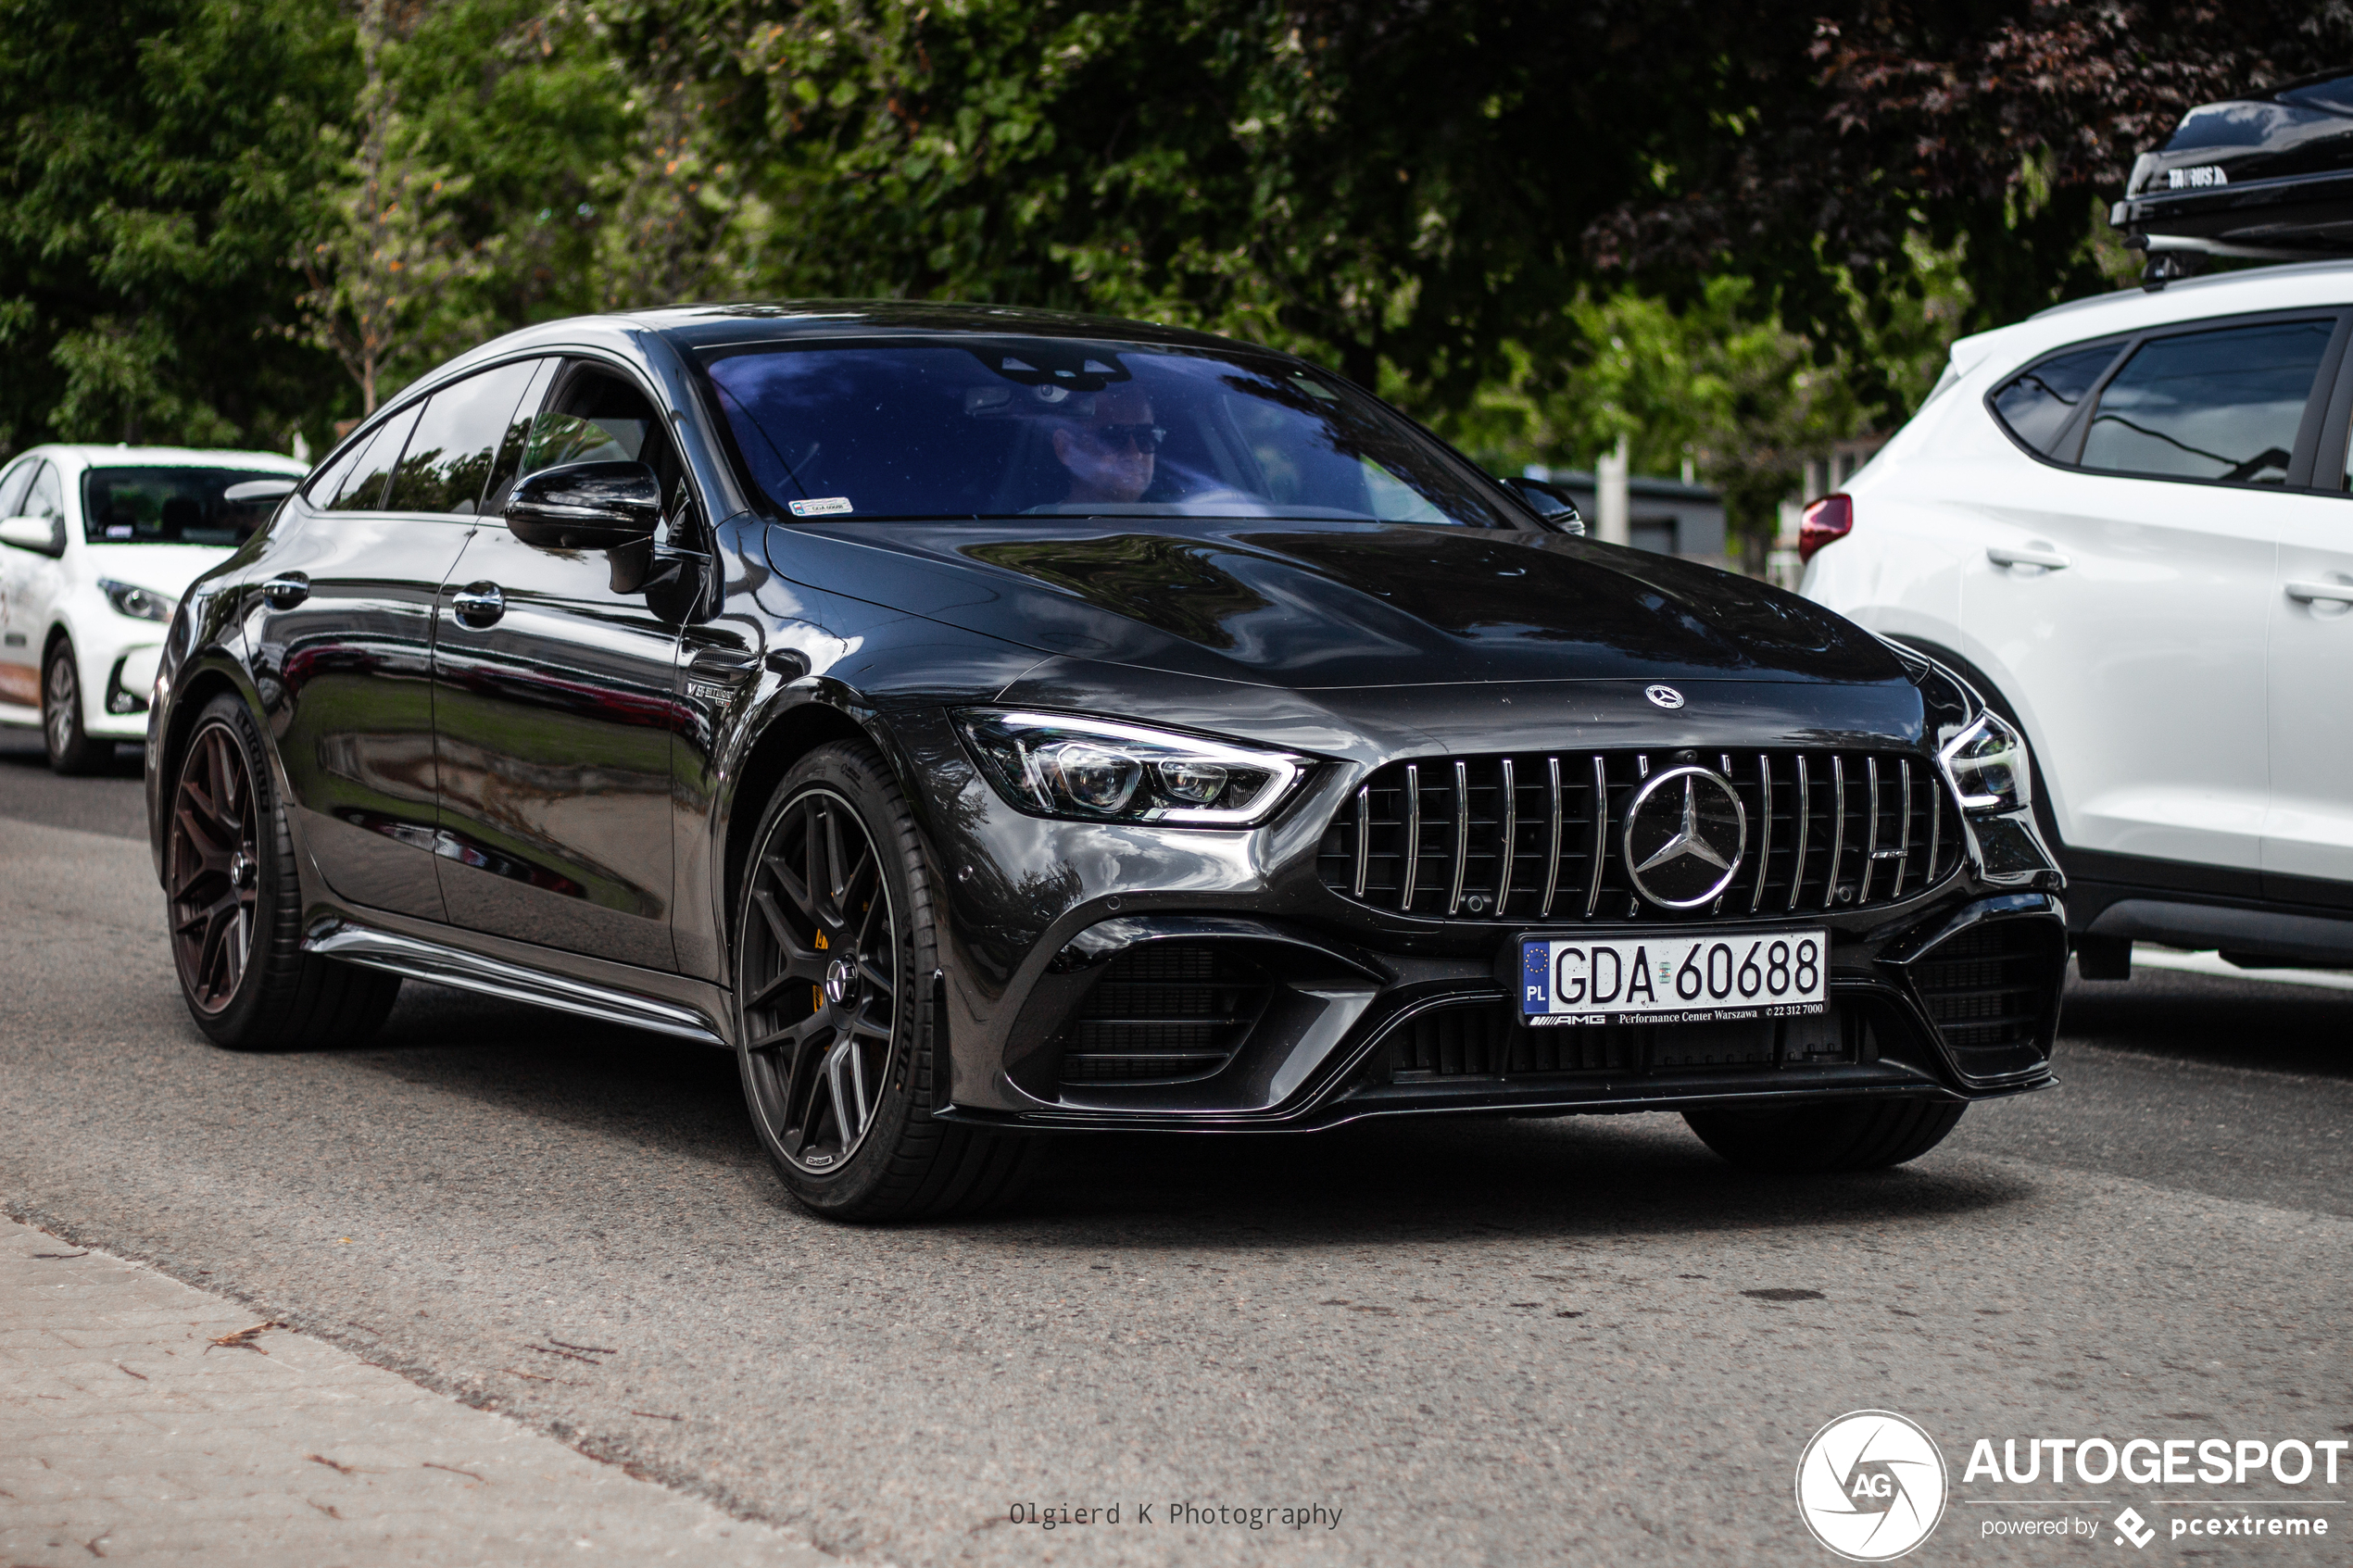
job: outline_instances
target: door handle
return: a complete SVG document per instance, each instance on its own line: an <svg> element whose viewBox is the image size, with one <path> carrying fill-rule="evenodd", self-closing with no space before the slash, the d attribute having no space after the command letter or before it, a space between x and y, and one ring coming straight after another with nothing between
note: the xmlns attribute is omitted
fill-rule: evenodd
<svg viewBox="0 0 2353 1568"><path fill-rule="evenodd" d="M297 571L283 573L262 583L262 595L271 607L281 609L289 609L297 606L307 598L310 590L310 583L306 574Z"/></svg>
<svg viewBox="0 0 2353 1568"><path fill-rule="evenodd" d="M2319 602L2340 604L2353 604L2353 583L2291 581L2284 585L2288 596L2300 603L2309 604Z"/></svg>
<svg viewBox="0 0 2353 1568"><path fill-rule="evenodd" d="M463 624L477 629L494 625L503 615L505 606L501 590L496 583L483 582L469 584L453 595L453 608L456 618Z"/></svg>
<svg viewBox="0 0 2353 1568"><path fill-rule="evenodd" d="M2065 569L2071 564L2069 557L2046 546L2028 546L2019 547L1996 546L1988 547L1986 554L1989 560L1998 566L2032 566L2053 571Z"/></svg>

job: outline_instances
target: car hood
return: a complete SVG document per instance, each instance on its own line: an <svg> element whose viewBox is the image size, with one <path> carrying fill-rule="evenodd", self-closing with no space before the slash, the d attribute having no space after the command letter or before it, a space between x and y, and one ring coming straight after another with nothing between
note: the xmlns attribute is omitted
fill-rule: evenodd
<svg viewBox="0 0 2353 1568"><path fill-rule="evenodd" d="M177 600L183 596L195 580L228 560L235 552L229 546L163 544L88 544L82 547L90 576L129 583Z"/></svg>
<svg viewBox="0 0 2353 1568"><path fill-rule="evenodd" d="M1903 682L1903 666L1879 639L1828 609L1762 583L1662 556L1559 535L1408 525L1154 519L1149 533L1126 522L781 525L767 530L770 563L784 577L1057 655L1299 690L1540 680Z"/></svg>

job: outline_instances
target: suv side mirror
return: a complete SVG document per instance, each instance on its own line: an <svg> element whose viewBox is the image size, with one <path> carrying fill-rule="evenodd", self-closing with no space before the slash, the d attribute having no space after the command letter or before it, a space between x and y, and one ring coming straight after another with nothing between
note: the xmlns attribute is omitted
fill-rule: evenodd
<svg viewBox="0 0 2353 1568"><path fill-rule="evenodd" d="M27 516L18 516L0 521L0 543L54 557L63 554L62 528L52 519Z"/></svg>
<svg viewBox="0 0 2353 1568"><path fill-rule="evenodd" d="M610 550L650 541L661 518L660 479L648 465L626 459L568 464L534 472L518 483L503 509L504 521L518 539L535 547Z"/></svg>
<svg viewBox="0 0 2353 1568"><path fill-rule="evenodd" d="M1502 483L1533 511L1543 525L1555 532L1579 536L1585 535L1586 528L1580 513L1564 491L1552 483L1521 476L1503 478Z"/></svg>

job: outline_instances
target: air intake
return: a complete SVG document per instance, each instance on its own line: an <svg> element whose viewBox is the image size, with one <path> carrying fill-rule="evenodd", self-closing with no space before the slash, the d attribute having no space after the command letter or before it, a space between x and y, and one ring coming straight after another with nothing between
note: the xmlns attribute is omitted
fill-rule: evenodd
<svg viewBox="0 0 2353 1568"><path fill-rule="evenodd" d="M2034 921L1985 921L1937 945L1908 966L1910 977L1930 1016L1965 1072L1977 1070L1973 1060L2037 1047L2065 955L2063 941L2048 922Z"/></svg>
<svg viewBox="0 0 2353 1568"><path fill-rule="evenodd" d="M1061 1081L1071 1084L1137 1084L1178 1082L1209 1076L1229 1061L1265 1008L1271 985L1265 972L1229 943L1164 941L1142 944L1114 956L1065 1029Z"/></svg>

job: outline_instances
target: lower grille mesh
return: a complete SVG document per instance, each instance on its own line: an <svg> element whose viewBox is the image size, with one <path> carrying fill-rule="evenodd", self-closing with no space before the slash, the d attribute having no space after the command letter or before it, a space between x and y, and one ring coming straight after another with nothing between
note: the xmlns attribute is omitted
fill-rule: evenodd
<svg viewBox="0 0 2353 1568"><path fill-rule="evenodd" d="M1909 967L1923 1003L1948 1047L1957 1052L2005 1050L2035 1044L2063 953L2044 922L2011 920L1985 922L1944 941Z"/></svg>
<svg viewBox="0 0 2353 1568"><path fill-rule="evenodd" d="M1153 942L1123 952L1112 960L1064 1032L1062 1080L1069 1084L1173 1082L1207 1076L1224 1067L1253 1025L1267 998L1269 983L1264 972L1225 942Z"/></svg>
<svg viewBox="0 0 2353 1568"><path fill-rule="evenodd" d="M1639 1025L1522 1029L1508 1001L1482 1001L1441 1006L1416 1014L1390 1034L1390 1068L1393 1080L1529 1076L1574 1073L1680 1071L1844 1062L1856 1060L1856 1033L1836 1008L1820 1017L1707 1024Z"/></svg>

